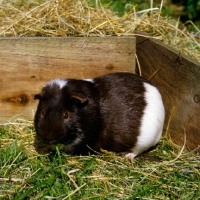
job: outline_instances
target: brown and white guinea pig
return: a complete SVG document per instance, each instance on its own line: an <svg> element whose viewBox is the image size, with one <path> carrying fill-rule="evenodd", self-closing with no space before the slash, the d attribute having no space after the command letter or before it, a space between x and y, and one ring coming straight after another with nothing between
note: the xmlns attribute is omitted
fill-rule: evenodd
<svg viewBox="0 0 200 200"><path fill-rule="evenodd" d="M165 112L161 96L158 90L148 81L141 77L130 73L112 73L92 79L79 80L73 79L56 79L49 82L44 86L40 94L35 95L35 99L39 99L38 107L35 116L34 122L37 135L41 136L48 144L63 144L63 150L69 154L83 154L92 149L100 152L100 148L109 151L113 151L122 154L131 159L153 146L158 142L162 134Z"/></svg>

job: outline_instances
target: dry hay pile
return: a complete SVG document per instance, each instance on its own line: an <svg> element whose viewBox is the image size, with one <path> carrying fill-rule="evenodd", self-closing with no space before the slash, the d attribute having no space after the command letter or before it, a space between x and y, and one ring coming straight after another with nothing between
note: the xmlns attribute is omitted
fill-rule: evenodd
<svg viewBox="0 0 200 200"><path fill-rule="evenodd" d="M156 38L173 47L182 53L187 55L200 62L200 45L188 31L183 27L179 27L179 22L169 19L171 18L162 17L160 13L161 8L154 8L137 12L135 7L128 13L121 17L119 17L113 12L103 7L99 1L98 6L95 8L91 7L86 0L79 0L75 1L67 0L40 0L34 1L30 0L26 1L20 0L0 0L0 36L46 36L50 37L63 36L133 36L138 32L145 32L151 37Z"/></svg>

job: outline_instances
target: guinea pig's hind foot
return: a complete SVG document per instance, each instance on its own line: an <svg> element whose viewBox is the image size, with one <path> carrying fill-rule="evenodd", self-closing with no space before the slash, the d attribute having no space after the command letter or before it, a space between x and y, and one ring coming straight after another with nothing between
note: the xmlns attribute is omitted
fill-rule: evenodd
<svg viewBox="0 0 200 200"><path fill-rule="evenodd" d="M133 161L133 159L138 155L132 152L130 153L125 154L125 158L126 158L131 161Z"/></svg>

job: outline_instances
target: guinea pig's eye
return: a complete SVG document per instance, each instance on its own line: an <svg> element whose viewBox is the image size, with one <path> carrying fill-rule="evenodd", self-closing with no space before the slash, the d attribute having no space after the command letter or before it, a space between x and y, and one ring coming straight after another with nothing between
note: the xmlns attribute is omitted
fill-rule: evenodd
<svg viewBox="0 0 200 200"><path fill-rule="evenodd" d="M68 119L68 112L64 112L66 113L63 113L63 117L64 119Z"/></svg>
<svg viewBox="0 0 200 200"><path fill-rule="evenodd" d="M43 118L45 116L46 110L44 108L41 112L40 116Z"/></svg>

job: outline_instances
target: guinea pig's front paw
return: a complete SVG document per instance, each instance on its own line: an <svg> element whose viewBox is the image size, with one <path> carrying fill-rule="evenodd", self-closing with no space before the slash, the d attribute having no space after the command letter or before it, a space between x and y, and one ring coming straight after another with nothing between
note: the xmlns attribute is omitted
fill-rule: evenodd
<svg viewBox="0 0 200 200"><path fill-rule="evenodd" d="M137 155L134 153L133 152L125 154L125 158L126 158L131 161L133 161L133 160Z"/></svg>

